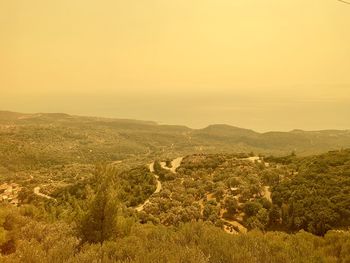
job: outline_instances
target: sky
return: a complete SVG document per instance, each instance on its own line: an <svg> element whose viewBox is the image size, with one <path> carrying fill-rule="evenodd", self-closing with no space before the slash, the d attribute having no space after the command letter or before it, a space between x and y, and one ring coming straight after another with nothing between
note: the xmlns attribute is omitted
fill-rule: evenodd
<svg viewBox="0 0 350 263"><path fill-rule="evenodd" d="M63 112L72 114L150 120L168 124L181 124L200 129L210 124L223 123L259 131L300 129L309 130L332 129L350 129L350 6L335 0L178 0L62 0L58 1L36 0L0 0L0 109L22 112Z"/></svg>

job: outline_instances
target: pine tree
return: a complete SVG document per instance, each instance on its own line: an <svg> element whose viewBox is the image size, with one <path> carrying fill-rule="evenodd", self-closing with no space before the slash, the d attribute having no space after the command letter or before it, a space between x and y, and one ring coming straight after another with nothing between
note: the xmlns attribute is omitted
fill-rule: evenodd
<svg viewBox="0 0 350 263"><path fill-rule="evenodd" d="M117 217L120 204L117 198L117 191L113 187L113 185L106 182L101 185L91 205L89 210L83 219L81 226L82 237L84 242L95 243L103 243L103 241L108 240L112 238L117 235Z"/></svg>

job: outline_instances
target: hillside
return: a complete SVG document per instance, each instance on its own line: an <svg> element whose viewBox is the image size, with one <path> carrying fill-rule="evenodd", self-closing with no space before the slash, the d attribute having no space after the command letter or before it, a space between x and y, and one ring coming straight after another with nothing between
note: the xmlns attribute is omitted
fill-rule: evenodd
<svg viewBox="0 0 350 263"><path fill-rule="evenodd" d="M347 262L349 258L349 184L350 150L345 149L349 144L349 131L327 131L309 132L301 131L261 133L227 125L212 125L202 129L192 129L182 126L164 125L143 121L74 116L66 114L28 114L0 112L0 262L22 262L23 257L29 262L125 262L322 262ZM310 154L333 149L341 149L317 155Z"/></svg>
<svg viewBox="0 0 350 263"><path fill-rule="evenodd" d="M46 167L51 165L66 164L74 162L85 163L93 163L107 161L113 161L138 156L143 156L151 159L155 156L173 156L194 153L223 153L252 152L259 154L285 155L293 151L299 155L308 155L343 148L350 147L350 130L338 131L334 130L309 132L303 131L258 133L250 130L224 125L212 125L203 129L191 129L185 126L161 125L151 122L131 120L75 116L59 113L43 114L28 114L0 111L0 165L10 170L16 170L29 167Z"/></svg>
<svg viewBox="0 0 350 263"><path fill-rule="evenodd" d="M6 187L1 195L18 194L19 206L3 201L0 205L0 262L7 262L40 262L175 262L214 262L249 262L348 262L350 249L349 236L349 184L350 150L341 150L315 156L299 157L292 155L281 157L260 157L247 154L194 154L172 160L159 158L150 164L128 160L95 167L88 165L63 165L37 171L29 170L26 178L12 178L16 183L1 185Z"/></svg>

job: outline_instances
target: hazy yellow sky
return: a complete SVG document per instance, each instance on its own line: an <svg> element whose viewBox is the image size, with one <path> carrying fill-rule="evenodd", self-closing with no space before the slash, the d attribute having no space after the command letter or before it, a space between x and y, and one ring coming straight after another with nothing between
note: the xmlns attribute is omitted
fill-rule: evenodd
<svg viewBox="0 0 350 263"><path fill-rule="evenodd" d="M38 0L0 0L0 109L31 112L66 112L76 114L99 115L152 120L201 127L211 123L225 123L261 130L287 130L295 128L312 129L336 128L343 129L350 127L350 6L335 0L161 0L62 0L58 1Z"/></svg>

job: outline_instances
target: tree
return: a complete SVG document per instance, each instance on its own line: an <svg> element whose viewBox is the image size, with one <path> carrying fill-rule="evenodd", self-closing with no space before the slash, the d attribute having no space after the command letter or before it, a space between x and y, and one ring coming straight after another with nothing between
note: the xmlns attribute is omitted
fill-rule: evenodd
<svg viewBox="0 0 350 263"><path fill-rule="evenodd" d="M244 207L244 211L245 213L248 217L255 216L262 207L263 206L260 203L256 202L249 201L251 202L247 202Z"/></svg>
<svg viewBox="0 0 350 263"><path fill-rule="evenodd" d="M86 214L81 225L81 230L84 242L95 243L103 243L103 241L108 240L117 235L117 220L118 210L120 206L117 197L116 191L109 186L103 184L96 195L87 214Z"/></svg>
<svg viewBox="0 0 350 263"><path fill-rule="evenodd" d="M231 216L235 214L237 210L238 206L238 203L236 199L232 197L228 197L225 199L225 203L224 205L226 209L229 216Z"/></svg>
<svg viewBox="0 0 350 263"><path fill-rule="evenodd" d="M258 211L258 212L256 216L260 223L261 223L262 227L261 229L264 230L267 225L268 225L269 221L269 214L267 210L268 209L262 208Z"/></svg>
<svg viewBox="0 0 350 263"><path fill-rule="evenodd" d="M247 219L246 223L246 227L249 229L263 229L263 225L256 216L251 216L251 217Z"/></svg>
<svg viewBox="0 0 350 263"><path fill-rule="evenodd" d="M270 225L275 225L279 223L281 218L281 213L280 208L276 205L274 205L271 209L269 213L269 220Z"/></svg>

